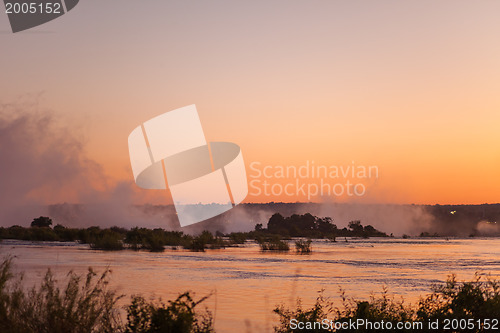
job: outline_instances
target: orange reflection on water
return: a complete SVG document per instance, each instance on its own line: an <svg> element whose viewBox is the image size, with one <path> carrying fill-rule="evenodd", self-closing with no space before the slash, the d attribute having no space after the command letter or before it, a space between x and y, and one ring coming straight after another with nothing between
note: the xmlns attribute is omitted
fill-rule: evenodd
<svg viewBox="0 0 500 333"><path fill-rule="evenodd" d="M272 310L278 303L293 304L299 296L306 307L313 304L319 290L325 289L325 294L339 302L339 288L345 289L348 296L366 299L372 292L379 293L385 285L395 297L404 296L407 301L415 302L419 296L428 293L432 284L444 281L449 274L454 273L461 279L471 279L475 272L489 273L494 277L500 277L500 239L400 239L364 239L339 240L335 243L323 240L314 241L312 255L298 255L293 250L288 253L262 253L252 241L243 247L209 251L203 253L168 249L162 253L136 252L129 250L113 252L90 251L87 246L71 243L37 243L14 241L4 241L0 247L2 253L16 256L16 270L25 272L25 285L30 286L39 282L49 266L61 282L69 270L82 273L90 266L97 270L101 270L108 266L112 269L112 285L127 296L121 301L124 306L129 300L129 295L140 294L147 297L154 296L165 300L170 299L187 290L194 291L199 297L212 293L205 305L214 314L217 332L250 331L270 332L277 319Z"/></svg>

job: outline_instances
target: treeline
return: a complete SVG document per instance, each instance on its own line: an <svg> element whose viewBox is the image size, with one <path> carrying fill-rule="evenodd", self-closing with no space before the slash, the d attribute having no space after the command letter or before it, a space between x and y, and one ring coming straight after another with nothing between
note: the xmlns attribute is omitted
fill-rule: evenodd
<svg viewBox="0 0 500 333"><path fill-rule="evenodd" d="M230 241L222 240L224 235L219 233L215 236L208 231L204 231L200 234L196 236L189 235L179 231L169 231L159 228L154 229L142 228L137 227L130 229L123 228L115 226L110 228L101 228L97 226L93 226L88 228L68 228L58 224L51 229L52 221L49 217L40 216L31 222L31 227L27 228L18 225L7 228L0 227L0 239L13 239L31 241L71 241L89 245L92 249L105 250L121 250L126 248L136 250L148 250L153 252L162 251L168 246L176 248L179 247L196 251L203 251L206 249L216 249L235 244Z"/></svg>
<svg viewBox="0 0 500 333"><path fill-rule="evenodd" d="M166 246L179 247L192 250L201 251L208 249L214 249L221 248L232 245L232 242L223 240L221 235L215 236L211 233L207 231L203 231L200 235L194 236L185 234L180 231L167 231L163 229L151 229L134 227L130 230L118 227L102 228L95 226L80 229L68 228L57 224L54 228L46 227L33 227L27 228L19 226L14 226L7 228L0 227L0 239L13 239L31 241L72 241L87 244L93 249L106 250L121 250L127 248L135 250L163 251Z"/></svg>
<svg viewBox="0 0 500 333"><path fill-rule="evenodd" d="M363 226L360 221L353 221L345 228L339 230L330 217L320 218L307 213L302 215L293 214L289 218L277 213L270 218L266 228L261 224L256 225L255 230L248 232L237 232L226 234L217 231L215 235L207 230L196 236L185 234L181 231L168 231L160 228L152 229L135 227L129 230L121 227L101 228L97 226L86 228L68 228L59 224L52 228L52 220L48 217L41 216L33 220L29 228L16 225L8 228L0 227L0 239L14 239L32 241L77 241L84 244L89 244L92 249L109 250L121 250L126 248L136 250L163 251L165 247L182 248L197 251L203 251L207 249L217 249L242 244L249 240L259 243L263 251L289 251L289 245L282 240L292 237L313 238L328 238L334 241L336 237L386 237L386 234L377 230L371 226ZM310 243L296 242L296 248L300 253L310 253Z"/></svg>

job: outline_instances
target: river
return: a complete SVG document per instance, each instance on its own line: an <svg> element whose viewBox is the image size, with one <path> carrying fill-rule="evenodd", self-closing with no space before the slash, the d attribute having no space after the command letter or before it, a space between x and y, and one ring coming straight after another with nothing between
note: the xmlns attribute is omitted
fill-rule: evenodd
<svg viewBox="0 0 500 333"><path fill-rule="evenodd" d="M394 297L404 296L406 300L413 302L430 291L431 285L445 281L449 274L455 273L459 279L471 279L476 272L489 274L496 278L500 278L500 238L440 239L414 239L375 238L339 240L334 243L319 239L312 243L313 253L309 255L298 255L292 250L288 253L262 253L256 244L248 242L244 246L198 252L167 248L165 252L160 253L126 250L114 252L96 251L83 244L50 242L33 242L5 240L0 244L0 254L14 256L15 272L24 272L24 283L27 287L39 282L49 267L62 282L69 270L84 274L89 266L100 272L108 266L112 269L111 284L121 293L126 295L122 304L129 302L131 295L140 294L148 298L152 296L165 300L174 298L180 293L190 289L200 297L212 293L205 304L215 317L216 332L270 332L278 317L271 310L279 303L294 304L297 297L301 297L305 306L312 305L321 288L335 301L339 301L339 288L344 289L349 297L365 298L381 292L385 285Z"/></svg>

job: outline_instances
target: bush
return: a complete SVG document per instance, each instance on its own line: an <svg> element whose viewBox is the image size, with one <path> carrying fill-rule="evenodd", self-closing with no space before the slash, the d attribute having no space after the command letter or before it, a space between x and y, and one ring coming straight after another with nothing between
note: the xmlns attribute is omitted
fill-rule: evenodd
<svg viewBox="0 0 500 333"><path fill-rule="evenodd" d="M39 288L34 287L26 293L21 287L20 280L12 281L13 277L11 270L11 259L6 259L0 266L0 331L6 333L35 333L44 332L59 333L74 332L78 333L91 332L115 332L120 330L120 321L116 306L117 301L121 297L108 288L110 270L106 270L99 278L90 268L86 276L79 276L71 272L68 275L68 282L64 288L60 289L50 270L48 270Z"/></svg>
<svg viewBox="0 0 500 333"><path fill-rule="evenodd" d="M208 231L204 231L199 235L192 238L184 244L184 248L189 249L193 251L205 251L205 249L218 249L223 248L227 245L225 241L220 237L215 237Z"/></svg>
<svg viewBox="0 0 500 333"><path fill-rule="evenodd" d="M104 230L92 239L90 242L90 247L93 249L104 250L108 251L123 250L123 244L121 239L121 235L115 232L108 230Z"/></svg>
<svg viewBox="0 0 500 333"><path fill-rule="evenodd" d="M130 245L130 248L135 250L146 249L153 252L159 252L164 251L164 246L179 246L188 244L191 237L183 234L183 232L172 231L168 231L158 228L153 230L145 228L140 228L136 227L126 232L126 236L124 242Z"/></svg>
<svg viewBox="0 0 500 333"><path fill-rule="evenodd" d="M420 300L417 314L419 319L423 320L466 319L483 319L500 318L500 281L491 280L491 279L482 280L480 275L476 274L475 279L469 282L458 283L454 275L450 276L445 285L437 285L433 287L433 293Z"/></svg>
<svg viewBox="0 0 500 333"><path fill-rule="evenodd" d="M7 228L0 228L0 238L5 239L16 239L32 241L56 241L60 239L59 235L52 229L48 227L37 227L25 228L18 225Z"/></svg>
<svg viewBox="0 0 500 333"><path fill-rule="evenodd" d="M373 322L393 322L395 328L395 322L402 321L409 321L413 317L414 311L410 308L405 306L403 302L398 302L388 296L386 289L380 298L371 297L369 301L359 301L352 299L347 299L342 291L341 293L342 301L342 307L335 307L333 302L330 299L323 296L323 290L321 290L312 308L303 310L300 299L297 302L295 311L286 308L282 305L275 307L274 312L280 316L280 326L275 326L275 332L280 333L285 333L296 332L290 326L291 320L294 319L300 322L320 323L325 319L340 323L344 322L355 321L358 319L364 319ZM371 332L374 330L359 328L357 330L347 329L342 329L342 332ZM333 332L333 330L326 330L320 327L315 327L305 331L310 332ZM402 329L397 332L402 332Z"/></svg>
<svg viewBox="0 0 500 333"><path fill-rule="evenodd" d="M47 227L34 227L30 229L28 229L27 236L27 240L36 241L55 241L59 240L59 238L57 234L51 229Z"/></svg>
<svg viewBox="0 0 500 333"><path fill-rule="evenodd" d="M206 310L202 313L196 313L196 307L209 297L204 297L197 301L193 299L188 291L178 296L176 300L172 301L168 301L168 305L154 301L148 302L142 297L138 296L132 297L132 302L127 308L127 324L125 330L126 333L154 333L158 332L167 333L207 333L214 332L212 316L210 312Z"/></svg>
<svg viewBox="0 0 500 333"><path fill-rule="evenodd" d="M275 308L274 311L280 318L280 326L276 326L274 329L276 333L284 333L295 332L290 326L291 319L295 319L299 322L320 322L324 319L328 318L333 311L333 302L323 297L323 291L321 291L314 305L311 309L305 310L302 307L301 300L297 299L296 309L294 310L287 309L284 305L280 305ZM307 332L325 332L321 329L316 330L307 330Z"/></svg>
<svg viewBox="0 0 500 333"><path fill-rule="evenodd" d="M68 281L63 289L59 288L59 283L54 278L50 270L48 270L40 286L26 291L21 287L22 277L13 280L12 265L12 260L8 257L0 265L0 333L110 333L119 332L140 333L167 332L178 333L209 333L214 332L212 316L208 310L198 312L199 304L206 300L208 296L195 301L188 291L180 295L173 301L168 301L167 305L160 302L146 302L144 298L136 296L132 298L132 303L127 306L127 323L122 324L117 303L123 296L117 295L115 291L109 289L109 269L98 275L90 268L87 274L80 276L71 272L67 276Z"/></svg>
<svg viewBox="0 0 500 333"><path fill-rule="evenodd" d="M239 232L233 232L235 233L231 233L229 236L230 239L233 244L244 244L247 238L247 233Z"/></svg>
<svg viewBox="0 0 500 333"><path fill-rule="evenodd" d="M340 307L336 307L330 299L323 297L323 290L321 291L313 307L309 309L303 309L300 299L297 301L296 308L292 310L282 305L277 306L273 311L279 316L280 325L275 327L275 332L280 333L296 332L289 326L292 319L302 322L321 322L324 318L336 322L347 322L362 319L372 322L392 322L395 328L397 322L426 322L438 319L442 325L444 319L492 319L500 317L500 282L489 279L485 281L481 280L480 276L476 275L474 281L458 283L453 275L444 284L432 287L432 293L421 299L417 305L413 306L405 304L403 299L398 301L388 296L386 288L380 297L371 296L368 301L362 301L346 298L344 292L341 292L342 303ZM320 327L307 330L307 332L326 332ZM425 325L420 332L436 332ZM355 332L371 332L368 328L364 329L359 329ZM453 332L469 332L472 330L462 330L458 329ZM398 332L410 332L413 330L399 330ZM353 330L345 329L344 332L354 332ZM478 329L473 332L481 332L484 330Z"/></svg>
<svg viewBox="0 0 500 333"><path fill-rule="evenodd" d="M304 240L300 239L302 240L297 240L295 243L296 251L301 254L308 254L312 252L311 243L312 242L311 239Z"/></svg>
<svg viewBox="0 0 500 333"><path fill-rule="evenodd" d="M76 241L78 238L78 229L67 228L63 226L58 224L53 229L53 230L57 235L59 240L62 241Z"/></svg>
<svg viewBox="0 0 500 333"><path fill-rule="evenodd" d="M285 252L290 250L288 243L284 241L277 237L272 237L271 239L265 240L258 240L261 250L262 251L274 251Z"/></svg>
<svg viewBox="0 0 500 333"><path fill-rule="evenodd" d="M95 241L101 234L102 230L97 226L93 226L86 229L79 229L78 232L78 238L82 244L89 244Z"/></svg>
<svg viewBox="0 0 500 333"><path fill-rule="evenodd" d="M164 244L165 246L164 238L158 233L152 233L144 240L143 244L143 248L150 250L152 252L163 252L164 250Z"/></svg>

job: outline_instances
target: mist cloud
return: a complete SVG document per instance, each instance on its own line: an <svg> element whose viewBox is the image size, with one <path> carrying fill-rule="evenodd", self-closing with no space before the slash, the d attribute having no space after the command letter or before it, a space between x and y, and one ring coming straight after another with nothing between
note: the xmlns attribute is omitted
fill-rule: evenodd
<svg viewBox="0 0 500 333"><path fill-rule="evenodd" d="M129 227L144 224L162 226L170 226L173 222L163 214L139 209L133 205L138 199L139 195L131 182L112 183L105 174L101 165L87 157L83 130L55 113L41 108L38 102L28 102L0 105L0 225L7 226L16 224L26 225L35 217L42 215L50 215L54 220L67 226L86 227L93 225L107 226L116 225Z"/></svg>

